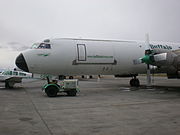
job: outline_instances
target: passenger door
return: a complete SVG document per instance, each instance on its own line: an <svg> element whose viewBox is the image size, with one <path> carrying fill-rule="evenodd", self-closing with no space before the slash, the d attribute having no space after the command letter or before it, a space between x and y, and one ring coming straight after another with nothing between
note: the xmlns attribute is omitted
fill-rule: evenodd
<svg viewBox="0 0 180 135"><path fill-rule="evenodd" d="M109 65L116 64L116 62L114 58L112 46L108 44L106 45L102 43L92 44L94 43L90 43L86 44L77 44L77 51L76 56L77 56L75 61L72 63L76 65L77 64L96 64L101 65L99 64ZM101 47L102 46L104 47Z"/></svg>
<svg viewBox="0 0 180 135"><path fill-rule="evenodd" d="M78 57L78 61L86 61L86 56L87 52L86 54L86 48L85 44L77 44L77 51Z"/></svg>

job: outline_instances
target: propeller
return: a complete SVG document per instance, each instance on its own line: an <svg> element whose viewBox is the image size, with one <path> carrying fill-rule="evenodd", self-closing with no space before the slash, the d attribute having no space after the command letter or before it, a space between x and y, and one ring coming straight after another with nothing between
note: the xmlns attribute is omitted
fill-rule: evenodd
<svg viewBox="0 0 180 135"><path fill-rule="evenodd" d="M146 34L145 49L145 55L142 59L141 57L141 63L145 63L147 66L147 85L148 87L151 86L152 81L151 78L150 65L156 65L156 67L159 63L161 66L162 62L163 62L167 60L167 53L163 53L155 54L153 50L151 49L149 41L149 36L150 35Z"/></svg>
<svg viewBox="0 0 180 135"><path fill-rule="evenodd" d="M158 65L160 66L164 64L165 63L166 63L168 55L168 53L161 53L157 54L151 49L149 41L149 36L150 35L146 34L145 47L145 53L144 57L142 57L138 59L133 60L133 63L136 65L144 63L147 65L147 85L148 87L151 86L151 82L152 82L151 80L150 65L158 66Z"/></svg>
<svg viewBox="0 0 180 135"><path fill-rule="evenodd" d="M145 44L146 45L145 52L145 58L147 58L151 59L152 51L150 47L149 40L149 34L146 34L146 35L145 39L146 37ZM145 62L147 65L147 86L151 86L151 78L150 67L150 63L152 63L147 61Z"/></svg>
<svg viewBox="0 0 180 135"><path fill-rule="evenodd" d="M144 63L147 65L147 86L151 86L151 76L150 69L150 65L153 64L154 60L154 56L153 51L150 46L149 40L149 36L147 33L145 37L146 38L145 43L145 53L144 57L137 59L136 59L133 61L135 65L139 64Z"/></svg>

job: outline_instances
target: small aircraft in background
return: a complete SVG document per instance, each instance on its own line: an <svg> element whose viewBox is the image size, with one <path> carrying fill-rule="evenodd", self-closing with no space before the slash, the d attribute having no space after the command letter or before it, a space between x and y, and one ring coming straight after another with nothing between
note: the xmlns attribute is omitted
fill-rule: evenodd
<svg viewBox="0 0 180 135"><path fill-rule="evenodd" d="M13 88L15 83L21 83L23 78L31 78L32 76L32 74L30 73L25 72L21 71L11 70L5 70L1 72L0 75L0 82L4 82L5 84L5 88Z"/></svg>

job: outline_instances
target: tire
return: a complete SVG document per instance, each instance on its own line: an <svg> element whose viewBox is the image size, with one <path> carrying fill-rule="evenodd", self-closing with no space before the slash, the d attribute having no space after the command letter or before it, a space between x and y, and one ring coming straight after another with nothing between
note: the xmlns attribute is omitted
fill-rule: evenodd
<svg viewBox="0 0 180 135"><path fill-rule="evenodd" d="M74 77L73 76L69 76L69 79L73 79Z"/></svg>
<svg viewBox="0 0 180 135"><path fill-rule="evenodd" d="M68 92L67 90L67 95L70 96L76 96L77 91L75 90L69 90Z"/></svg>
<svg viewBox="0 0 180 135"><path fill-rule="evenodd" d="M131 79L130 82L130 86L135 87L139 87L140 85L139 79Z"/></svg>
<svg viewBox="0 0 180 135"><path fill-rule="evenodd" d="M130 86L133 87L134 87L134 79L131 79L130 82Z"/></svg>
<svg viewBox="0 0 180 135"><path fill-rule="evenodd" d="M46 93L48 97L56 97L58 92L58 88L55 86L48 86L45 90Z"/></svg>
<svg viewBox="0 0 180 135"><path fill-rule="evenodd" d="M5 84L5 88L10 89L12 89L14 85L13 83L11 84L10 82L6 81Z"/></svg>
<svg viewBox="0 0 180 135"><path fill-rule="evenodd" d="M140 85L140 83L138 79L135 79L134 81L134 85L135 87L139 87Z"/></svg>

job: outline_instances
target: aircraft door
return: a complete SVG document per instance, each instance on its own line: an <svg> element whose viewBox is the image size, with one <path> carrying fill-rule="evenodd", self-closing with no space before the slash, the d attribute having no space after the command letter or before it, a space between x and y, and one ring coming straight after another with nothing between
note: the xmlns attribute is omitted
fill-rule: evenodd
<svg viewBox="0 0 180 135"><path fill-rule="evenodd" d="M77 44L77 49L78 57L78 61L86 61L86 48L85 44Z"/></svg>

